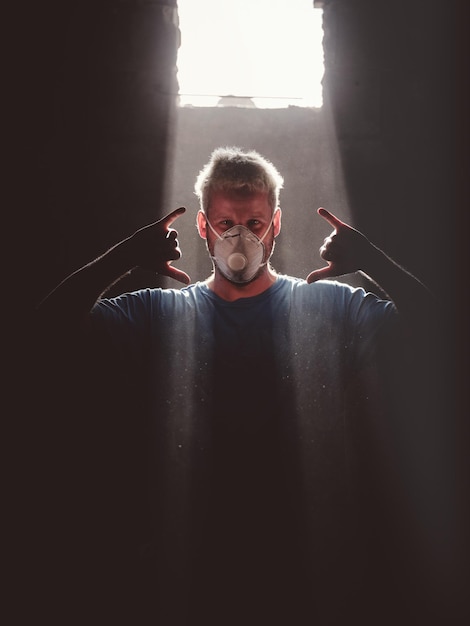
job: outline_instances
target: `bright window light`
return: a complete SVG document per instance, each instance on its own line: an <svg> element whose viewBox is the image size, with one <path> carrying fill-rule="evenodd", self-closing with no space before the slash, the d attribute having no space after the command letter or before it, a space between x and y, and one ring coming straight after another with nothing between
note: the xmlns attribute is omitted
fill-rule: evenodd
<svg viewBox="0 0 470 626"><path fill-rule="evenodd" d="M180 106L218 106L225 100L230 103L261 108L281 108L289 106L322 107L323 47L322 10L313 8L313 0L187 0L178 0L179 24L182 40L177 59Z"/></svg>

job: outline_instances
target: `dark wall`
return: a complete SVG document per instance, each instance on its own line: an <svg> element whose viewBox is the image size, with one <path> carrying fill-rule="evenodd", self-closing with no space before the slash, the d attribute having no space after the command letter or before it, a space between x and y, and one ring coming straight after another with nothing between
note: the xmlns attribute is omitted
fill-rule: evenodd
<svg viewBox="0 0 470 626"><path fill-rule="evenodd" d="M460 238L468 229L468 127L465 111L468 107L468 15L463 2L376 2L369 0L332 0L325 3L325 99L337 129L342 163L350 207L358 225L373 236L377 244L422 279L436 295L439 322L434 339L426 349L426 361L434 364L435 377L422 384L420 370L411 374L415 391L421 399L411 420L414 430L411 466L423 475L413 489L410 473L408 481L417 515L423 521L416 544L430 531L429 558L422 561L422 577L435 576L435 598L453 597L456 602L449 602L449 621L463 622L463 614L457 609L460 585L467 579L468 513L468 394L465 379L468 368L468 338L466 273L468 266L468 247ZM427 492L429 510L418 513L420 499ZM379 211L380 221L373 218Z"/></svg>
<svg viewBox="0 0 470 626"><path fill-rule="evenodd" d="M176 56L179 36L175 3L171 0L144 2L138 0L28 1L10 5L3 15L8 38L9 87L4 91L9 108L2 121L8 141L3 150L9 165L5 182L9 191L4 208L7 226L2 233L8 257L2 286L10 304L6 312L4 354L8 383L3 405L8 416L8 502L6 571L9 579L5 611L11 623L29 623L33 613L51 623L140 623L116 614L116 594L128 597L133 578L120 533L138 508L145 479L131 480L139 470L140 449L135 455L125 444L121 418L125 412L109 362L105 367L77 359L78 352L70 345L62 355L30 332L34 322L31 310L61 279L143 225L159 218L165 192L168 131L176 87ZM90 371L97 372L98 387L90 386ZM106 615L95 614L95 606L108 607ZM148 278L136 274L133 286Z"/></svg>
<svg viewBox="0 0 470 626"><path fill-rule="evenodd" d="M173 0L146 2L119 0L104 0L100 2L63 3L59 2L25 3L13 23L17 27L14 52L16 65L14 133L18 154L16 187L18 214L28 217L29 264L19 281L28 283L29 298L34 302L45 295L62 278L141 226L158 218L165 191L165 178L168 153L167 139L176 90L176 58L179 36L176 6Z"/></svg>
<svg viewBox="0 0 470 626"><path fill-rule="evenodd" d="M438 288L441 280L449 278L449 255L442 245L444 233L452 236L455 201L456 132L460 132L456 118L458 107L458 87L465 78L456 55L456 20L454 3L424 2L420 0L405 3L358 0L350 2L337 0L326 4L324 16L326 69L325 92L327 105L331 107L337 129L350 203L360 225L368 223L375 211L380 211L383 234L378 237L389 252L416 271L430 286Z"/></svg>

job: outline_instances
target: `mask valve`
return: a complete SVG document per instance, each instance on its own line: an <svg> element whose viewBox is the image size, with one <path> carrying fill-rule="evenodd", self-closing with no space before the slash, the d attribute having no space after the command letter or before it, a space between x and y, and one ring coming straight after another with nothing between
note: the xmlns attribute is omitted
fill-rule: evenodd
<svg viewBox="0 0 470 626"><path fill-rule="evenodd" d="M232 271L242 271L246 266L248 262L246 256L239 252L235 252L230 255L227 260L227 264Z"/></svg>

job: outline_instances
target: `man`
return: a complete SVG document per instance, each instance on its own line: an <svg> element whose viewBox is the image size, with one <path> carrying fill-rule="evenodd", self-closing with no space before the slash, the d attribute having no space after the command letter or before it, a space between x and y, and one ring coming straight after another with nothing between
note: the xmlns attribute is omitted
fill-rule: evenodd
<svg viewBox="0 0 470 626"><path fill-rule="evenodd" d="M139 538L146 581L151 580L146 601L166 623L255 624L302 623L316 617L324 623L338 623L350 609L360 574L361 566L356 517L362 522L360 507L352 496L357 492L356 472L362 461L353 443L380 403L377 381L380 377L381 350L403 320L403 328L413 329L420 311L431 299L423 285L355 230L321 207L318 212L334 229L320 250L327 265L302 280L278 274L269 262L281 227L279 196L284 181L274 165L254 151L220 147L198 176L195 189L201 203L196 226L213 261L213 271L206 281L191 285L189 275L172 264L182 256L173 224L186 210L180 207L153 224L143 228L64 280L42 304L39 311L58 335L70 338L80 328L92 355L111 355L120 389L131 389L126 411L131 426L144 413L147 496L150 522L148 536ZM182 289L145 289L107 300L100 295L123 275L139 266L189 285ZM390 297L390 301L327 279L358 271L368 274Z"/></svg>

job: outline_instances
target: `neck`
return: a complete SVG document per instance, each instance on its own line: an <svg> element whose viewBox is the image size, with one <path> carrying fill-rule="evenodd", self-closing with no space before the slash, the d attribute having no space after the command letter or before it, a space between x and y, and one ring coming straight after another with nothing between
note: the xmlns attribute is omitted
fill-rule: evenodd
<svg viewBox="0 0 470 626"><path fill-rule="evenodd" d="M259 276L250 282L241 284L232 282L226 279L216 268L214 272L205 282L210 289L218 296L227 301L234 301L238 299L252 297L260 294L267 290L277 280L277 273L267 265Z"/></svg>

